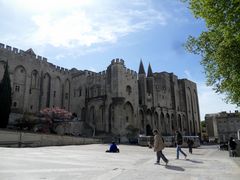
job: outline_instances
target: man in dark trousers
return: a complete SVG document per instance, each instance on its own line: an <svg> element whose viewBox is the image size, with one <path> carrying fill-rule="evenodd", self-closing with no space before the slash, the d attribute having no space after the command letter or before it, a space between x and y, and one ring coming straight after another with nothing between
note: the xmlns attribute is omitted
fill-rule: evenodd
<svg viewBox="0 0 240 180"><path fill-rule="evenodd" d="M176 159L179 159L179 152L181 152L184 156L186 160L187 155L181 150L181 146L183 142L182 134L178 131L176 131L176 136L175 137L177 149L176 148L177 152L177 156Z"/></svg>
<svg viewBox="0 0 240 180"><path fill-rule="evenodd" d="M194 144L193 140L189 138L188 138L187 142L189 150L189 153L193 154L192 153L192 148Z"/></svg>
<svg viewBox="0 0 240 180"><path fill-rule="evenodd" d="M230 149L229 150L231 158L232 157L236 157L236 150L237 144L234 140L233 137L230 137L229 143L229 147Z"/></svg>
<svg viewBox="0 0 240 180"><path fill-rule="evenodd" d="M157 158L157 160L155 164L160 164L160 158L164 159L163 160L166 164L167 165L169 161L162 152L162 151L164 148L165 147L163 139L161 135L157 129L156 128L153 132L154 136L154 152L156 152Z"/></svg>

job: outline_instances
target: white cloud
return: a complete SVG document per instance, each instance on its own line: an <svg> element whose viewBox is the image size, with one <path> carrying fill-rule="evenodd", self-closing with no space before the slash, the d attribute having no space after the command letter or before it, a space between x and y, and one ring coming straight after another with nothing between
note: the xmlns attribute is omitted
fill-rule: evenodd
<svg viewBox="0 0 240 180"><path fill-rule="evenodd" d="M71 0L73 1L65 0L22 0L10 1L2 0L6 7L11 7L12 11L15 11L19 14L25 14L24 18L29 18L29 22L33 24L26 24L19 22L20 26L19 31L27 31L27 35L22 36L22 40L31 45L51 45L57 47L61 46L64 47L84 46L88 47L95 44L106 43L114 43L118 41L118 39L131 33L149 29L155 25L160 25L164 26L166 23L166 15L161 12L154 9L148 4L142 0L126 1L128 0L117 1L105 0L101 1L93 0ZM26 26L23 29L21 26Z"/></svg>
<svg viewBox="0 0 240 180"><path fill-rule="evenodd" d="M207 87L204 83L198 83L198 92L199 104L201 115L201 120L203 120L205 116L205 114L209 114L216 113L223 111L228 111L226 112L232 111L232 112L238 109L237 108L235 105L225 103L223 100L224 99L224 95L220 95L215 93L212 89L211 87Z"/></svg>
<svg viewBox="0 0 240 180"><path fill-rule="evenodd" d="M105 51L107 49L104 47L93 47L91 48L82 48L80 49L76 48L72 48L71 51L68 51L68 50L64 48L61 52L57 53L57 55L54 54L53 57L50 57L54 60L61 60L65 58L70 59L76 59L74 60L78 59L79 56L84 56L82 55L90 54L96 52L100 53Z"/></svg>
<svg viewBox="0 0 240 180"><path fill-rule="evenodd" d="M189 70L184 70L184 74L185 74L187 79L191 80L192 78L191 74Z"/></svg>
<svg viewBox="0 0 240 180"><path fill-rule="evenodd" d="M92 67L91 67L87 70L94 72L98 72L96 68Z"/></svg>

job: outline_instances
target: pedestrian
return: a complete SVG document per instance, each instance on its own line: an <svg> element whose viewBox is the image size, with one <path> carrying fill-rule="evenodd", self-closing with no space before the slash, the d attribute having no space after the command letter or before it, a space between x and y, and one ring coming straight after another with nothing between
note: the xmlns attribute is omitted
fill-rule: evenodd
<svg viewBox="0 0 240 180"><path fill-rule="evenodd" d="M176 131L176 136L175 137L176 143L177 149L176 147L177 155L176 159L179 159L179 152L181 152L184 156L186 160L187 155L182 151L181 146L183 142L182 134L178 131Z"/></svg>
<svg viewBox="0 0 240 180"><path fill-rule="evenodd" d="M192 148L194 143L192 139L188 138L187 142L189 150L189 153L193 154L192 153Z"/></svg>
<svg viewBox="0 0 240 180"><path fill-rule="evenodd" d="M230 156L231 157L236 157L236 148L237 144L233 138L234 137L230 137L229 143L229 147L230 149L229 148Z"/></svg>
<svg viewBox="0 0 240 180"><path fill-rule="evenodd" d="M109 150L106 150L106 152L119 153L120 151L118 147L117 146L113 140L112 143L110 146Z"/></svg>
<svg viewBox="0 0 240 180"><path fill-rule="evenodd" d="M153 132L154 136L154 152L156 152L157 160L155 164L160 164L160 158L162 158L166 165L166 167L169 161L162 152L162 151L164 148L165 147L163 139L161 135L157 129L156 128Z"/></svg>

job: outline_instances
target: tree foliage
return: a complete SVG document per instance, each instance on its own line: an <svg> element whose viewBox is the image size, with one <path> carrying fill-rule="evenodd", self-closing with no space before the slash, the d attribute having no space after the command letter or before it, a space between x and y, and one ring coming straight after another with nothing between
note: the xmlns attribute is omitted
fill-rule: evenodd
<svg viewBox="0 0 240 180"><path fill-rule="evenodd" d="M201 126L202 128L206 128L206 122L205 121L201 121Z"/></svg>
<svg viewBox="0 0 240 180"><path fill-rule="evenodd" d="M6 63L5 67L5 71L3 77L3 78L0 83L0 128L6 128L8 124L9 115L11 111L11 105L12 101L11 92L11 86L9 74L8 69L8 63Z"/></svg>
<svg viewBox="0 0 240 180"><path fill-rule="evenodd" d="M201 18L205 21L207 29L201 33L199 37L194 37L190 36L187 41L186 46L187 50L195 54L201 55L202 58L201 63L203 65L207 80L207 86L213 86L213 89L218 93L222 93L226 95L226 101L240 106L240 0L182 0L188 3L190 9L193 13L196 18Z"/></svg>

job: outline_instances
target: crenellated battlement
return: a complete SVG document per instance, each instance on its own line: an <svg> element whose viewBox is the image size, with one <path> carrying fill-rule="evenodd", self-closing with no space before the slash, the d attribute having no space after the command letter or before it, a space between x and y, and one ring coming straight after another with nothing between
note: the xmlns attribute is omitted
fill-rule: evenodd
<svg viewBox="0 0 240 180"><path fill-rule="evenodd" d="M137 72L128 68L124 67L124 70L127 76L132 76L133 78L137 78L137 74L138 76Z"/></svg>
<svg viewBox="0 0 240 180"><path fill-rule="evenodd" d="M29 54L25 51L14 47L12 47L8 45L6 45L2 43L0 43L0 49L3 49L7 51L16 55L25 56L30 55L32 59L34 59L40 62L41 63L47 63L45 64L49 66L49 67L55 71L65 74L69 74L71 72L68 69L54 65L54 64L48 62L47 60L48 59L39 55L35 55L34 53Z"/></svg>
<svg viewBox="0 0 240 180"><path fill-rule="evenodd" d="M83 78L83 76L86 78L91 78L93 80L99 81L100 79L102 80L106 78L106 73L107 73L106 71L102 71L97 73L98 72L88 71L90 70L86 70L82 71L79 71L79 73L72 74L74 75L72 76L74 80L77 80Z"/></svg>
<svg viewBox="0 0 240 180"><path fill-rule="evenodd" d="M70 72L68 69L62 67L59 67L59 66L55 66L55 69L61 73L63 73L63 74L69 74ZM59 68L61 68L59 69ZM59 68L58 68L59 67Z"/></svg>
<svg viewBox="0 0 240 180"><path fill-rule="evenodd" d="M60 67L48 62L48 66L53 70L61 73L63 72L64 73L69 73L69 70L62 67Z"/></svg>
<svg viewBox="0 0 240 180"><path fill-rule="evenodd" d="M90 71L88 70L84 70L85 74L85 75L90 76L95 76L93 77L98 76L98 77L101 76L105 76L106 75L106 71L102 71L97 73L97 72Z"/></svg>
<svg viewBox="0 0 240 180"><path fill-rule="evenodd" d="M99 77L100 76L105 76L106 75L106 71L102 71L97 73L94 75Z"/></svg>
<svg viewBox="0 0 240 180"><path fill-rule="evenodd" d="M124 65L124 60L123 59L115 58L117 59L112 59L111 64L112 65L117 64Z"/></svg>
<svg viewBox="0 0 240 180"><path fill-rule="evenodd" d="M14 52L12 53L17 54L21 52L19 51L21 51L25 52L22 50L20 50L14 47L12 47L8 45L6 45L2 43L0 43L0 49L4 49L10 52Z"/></svg>
<svg viewBox="0 0 240 180"><path fill-rule="evenodd" d="M89 70L84 70L86 76L93 76L93 75L97 73Z"/></svg>
<svg viewBox="0 0 240 180"><path fill-rule="evenodd" d="M39 55L37 55L30 49L26 51L1 43L0 44L0 49L2 49L15 55L24 56L28 56L32 59L36 60L40 63L46 64L46 65L54 71L56 71L62 74L70 74L71 71L65 68L58 66L55 65L49 62L48 63L48 59ZM111 64L112 65L119 65L123 66L124 69L126 74L135 77L137 77L137 72L136 72L125 67L124 62L124 60L119 58L115 58L117 59L112 59ZM107 72L106 71L102 71L97 73L92 71L86 70L83 71L85 76L92 76L96 77L103 76L103 78L105 77Z"/></svg>
<svg viewBox="0 0 240 180"><path fill-rule="evenodd" d="M0 43L0 49L4 49L5 50L13 53L14 54L18 54L22 56L27 55L26 51L13 47L12 47L8 45L6 45L2 43ZM33 54L31 54L31 57L37 60L42 61L46 61L47 63L47 58L37 55Z"/></svg>
<svg viewBox="0 0 240 180"><path fill-rule="evenodd" d="M136 77L137 79L137 72L125 67L124 62L124 60L123 59L115 58L117 59L112 59L111 64L110 66L115 65L122 65L123 69L124 69L124 73L128 76L132 76L134 79Z"/></svg>
<svg viewBox="0 0 240 180"><path fill-rule="evenodd" d="M94 73L90 74L91 77L96 78L104 79L106 77L106 73L108 72L105 71L100 71L102 72Z"/></svg>

